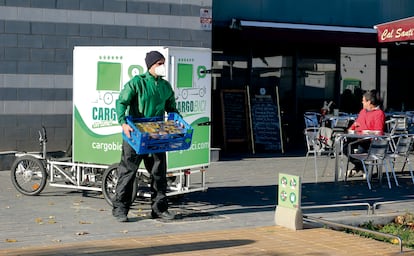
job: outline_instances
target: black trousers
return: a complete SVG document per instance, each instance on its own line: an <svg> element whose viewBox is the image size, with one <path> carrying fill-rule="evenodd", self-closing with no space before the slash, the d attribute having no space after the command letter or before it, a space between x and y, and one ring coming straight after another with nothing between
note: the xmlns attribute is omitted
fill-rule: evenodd
<svg viewBox="0 0 414 256"><path fill-rule="evenodd" d="M127 215L131 205L132 195L134 180L136 177L136 173L141 162L144 161L145 168L147 169L151 176L151 191L152 209L158 213L168 210L168 204L166 194L167 187L166 168L166 154L165 152L148 155L138 155L134 149L124 140L122 147L122 154L120 163L118 169L118 180L116 188L116 193L113 202L113 207L112 212L114 217Z"/></svg>
<svg viewBox="0 0 414 256"><path fill-rule="evenodd" d="M354 153L364 153L368 152L369 147L371 142L368 140L364 140L359 143L355 143L351 149ZM353 158L350 158L349 161L350 162L354 165L353 169L358 170L362 170L363 168L362 164L360 161ZM343 147L344 153L348 158L348 156L349 154L353 152L348 152L348 144L351 142L356 141L351 139L352 140L348 140L347 143L344 143L344 149Z"/></svg>

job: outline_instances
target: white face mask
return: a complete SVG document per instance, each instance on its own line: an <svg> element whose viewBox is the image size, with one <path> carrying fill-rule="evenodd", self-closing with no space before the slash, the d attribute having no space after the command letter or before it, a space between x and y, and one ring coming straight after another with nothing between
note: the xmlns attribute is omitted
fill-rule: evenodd
<svg viewBox="0 0 414 256"><path fill-rule="evenodd" d="M166 70L165 65L162 65L155 67L154 71L156 75L162 77L166 75Z"/></svg>

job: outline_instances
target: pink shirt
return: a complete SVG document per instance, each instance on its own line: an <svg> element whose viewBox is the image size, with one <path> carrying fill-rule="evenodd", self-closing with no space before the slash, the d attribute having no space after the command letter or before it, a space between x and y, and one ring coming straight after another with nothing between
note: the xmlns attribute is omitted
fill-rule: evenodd
<svg viewBox="0 0 414 256"><path fill-rule="evenodd" d="M355 131L357 132L361 132L364 130L375 130L379 131L384 132L385 122L385 115L384 113L381 109L377 108L370 111L363 109L359 112L358 116L353 125L351 125L350 129Z"/></svg>

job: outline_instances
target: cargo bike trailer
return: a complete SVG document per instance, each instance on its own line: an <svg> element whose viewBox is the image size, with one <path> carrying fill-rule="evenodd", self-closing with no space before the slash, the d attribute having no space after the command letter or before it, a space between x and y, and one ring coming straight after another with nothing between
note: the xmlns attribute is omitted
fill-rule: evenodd
<svg viewBox="0 0 414 256"><path fill-rule="evenodd" d="M167 74L166 79L172 82L180 112L184 114L193 125L195 144L190 150L178 149L172 144L173 150L181 150L167 155L167 177L168 183L167 196L178 196L191 192L207 190L205 175L210 162L210 128L204 127L209 125L211 106L211 74L206 71L211 70L211 49L207 48L156 46L136 46L132 47L114 46L75 46L73 52L73 128L72 143L73 149L66 151L72 154L68 157L57 157L46 150L47 139L45 127L39 132L40 152L33 153L21 152L15 154L16 158L11 167L11 177L14 187L24 195L37 195L42 192L46 185L84 191L101 191L109 205L114 195L118 178L117 173L117 164L113 164L121 159L116 150L109 151L93 148L91 141L98 144L119 143L117 122L112 113L115 107L114 99L121 90L123 84L137 74L143 74L146 64L144 60L147 52L153 50L161 52L166 58ZM150 190L151 178L149 174L143 167L137 170L133 197L151 197ZM187 93L184 98L180 92L195 88L205 88L202 93Z"/></svg>
<svg viewBox="0 0 414 256"><path fill-rule="evenodd" d="M73 162L71 157L54 157L47 153L47 137L46 130L43 126L39 134L39 141L41 149L40 153L19 152L15 154L16 158L11 167L11 180L13 185L21 194L34 196L39 194L43 191L47 184L52 187L57 187L73 189L85 191L95 191L102 192L107 203L112 205L112 200L115 194L115 189L118 177L117 174L117 168L118 164L109 165L96 164ZM180 196L187 193L207 190L205 177L207 165L206 167L191 169L167 170L167 178L168 182L167 195L168 197ZM132 200L135 201L137 197L144 198L150 198L151 194L149 189L151 182L150 174L146 170L140 168L134 181L134 188ZM198 176L198 182L193 182L193 176Z"/></svg>

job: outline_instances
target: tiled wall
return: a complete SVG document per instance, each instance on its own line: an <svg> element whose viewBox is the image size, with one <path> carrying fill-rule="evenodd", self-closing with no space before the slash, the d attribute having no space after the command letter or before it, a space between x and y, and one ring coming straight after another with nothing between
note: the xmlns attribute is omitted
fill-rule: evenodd
<svg viewBox="0 0 414 256"><path fill-rule="evenodd" d="M38 132L42 125L46 127L48 134L48 150L65 150L72 140L72 56L74 46L88 45L117 46L139 46L143 45L160 46L204 47L211 48L211 32L200 28L200 8L212 8L212 0L32 0L0 0L0 152L13 150L24 151L39 151Z"/></svg>

